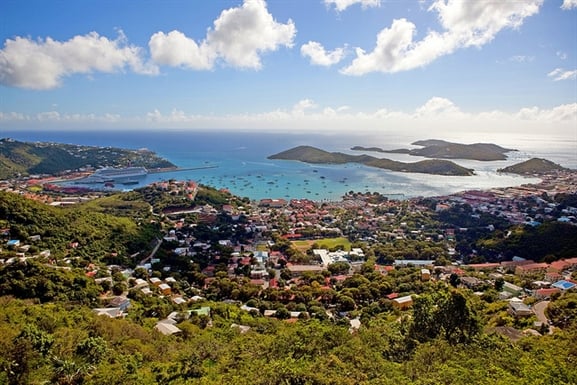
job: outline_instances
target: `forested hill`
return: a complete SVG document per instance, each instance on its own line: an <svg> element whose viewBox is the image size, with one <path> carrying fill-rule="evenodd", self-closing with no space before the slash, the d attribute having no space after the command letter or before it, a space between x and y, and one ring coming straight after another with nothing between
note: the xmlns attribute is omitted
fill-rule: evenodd
<svg viewBox="0 0 577 385"><path fill-rule="evenodd" d="M10 236L14 239L26 240L34 236L39 236L40 240L34 242L32 246L37 252L47 249L58 256L67 253L75 257L85 257L93 262L108 260L113 254L120 262L132 254L149 248L149 244L155 234L143 225L139 226L130 218L116 216L95 211L94 207L89 209L79 206L69 209L49 206L23 197L16 194L0 191L0 228L9 228Z"/></svg>
<svg viewBox="0 0 577 385"><path fill-rule="evenodd" d="M136 150L107 147L99 147L41 142L21 142L6 138L0 140L0 180L20 175L41 174L55 174L70 170L74 170L89 166L96 168L106 167L141 166L152 169L161 168L175 167L172 163L147 150Z"/></svg>
<svg viewBox="0 0 577 385"><path fill-rule="evenodd" d="M386 153L400 153L430 158L453 159L466 159L482 161L488 161L503 160L507 159L506 153L517 150L505 148L491 143L482 143L466 144L454 143L441 140L432 139L413 142L412 145L420 146L423 148L413 149L384 150L377 147L367 147L355 146L351 150L360 151L372 151Z"/></svg>
<svg viewBox="0 0 577 385"><path fill-rule="evenodd" d="M539 174L546 173L554 171L563 171L567 169L551 161L545 159L537 158L533 158L526 161L503 168L498 170L499 172L519 174L523 175L530 174Z"/></svg>
<svg viewBox="0 0 577 385"><path fill-rule="evenodd" d="M351 155L338 152L329 152L310 146L299 146L268 157L270 159L298 160L306 163L321 164L330 164L359 163L367 166L401 172L422 173L440 175L467 176L473 175L473 170L458 165L450 161L434 159L411 163L406 163L385 159L381 159L367 155Z"/></svg>

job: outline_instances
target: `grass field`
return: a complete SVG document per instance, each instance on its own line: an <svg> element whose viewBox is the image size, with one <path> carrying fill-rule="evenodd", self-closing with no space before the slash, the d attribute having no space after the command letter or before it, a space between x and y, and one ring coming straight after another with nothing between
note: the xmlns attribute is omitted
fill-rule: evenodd
<svg viewBox="0 0 577 385"><path fill-rule="evenodd" d="M347 238L343 237L337 238L326 238L314 240L298 241L293 241L292 244L298 251L304 252L309 249L312 245L316 243L320 247L318 248L330 249L340 245L345 249L343 250L350 251L351 247L351 243Z"/></svg>

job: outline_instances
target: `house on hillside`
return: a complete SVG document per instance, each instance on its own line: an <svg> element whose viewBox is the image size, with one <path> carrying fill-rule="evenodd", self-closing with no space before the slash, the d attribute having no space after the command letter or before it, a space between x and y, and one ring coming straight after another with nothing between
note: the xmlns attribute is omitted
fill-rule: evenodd
<svg viewBox="0 0 577 385"><path fill-rule="evenodd" d="M392 303L394 308L402 310L407 309L411 307L413 303L412 296L406 296L402 297L399 297L392 300Z"/></svg>
<svg viewBox="0 0 577 385"><path fill-rule="evenodd" d="M513 316L518 318L519 317L527 317L532 315L533 313L532 309L521 301L510 301L508 307L508 312Z"/></svg>
<svg viewBox="0 0 577 385"><path fill-rule="evenodd" d="M108 304L107 307L110 308L118 308L123 312L127 310L131 305L130 299L124 296L116 296L118 297L114 297Z"/></svg>
<svg viewBox="0 0 577 385"><path fill-rule="evenodd" d="M171 323L167 322L160 321L155 325L154 329L163 334L164 335L171 335L182 332L183 331Z"/></svg>
<svg viewBox="0 0 577 385"><path fill-rule="evenodd" d="M163 283L158 286L158 287L163 295L170 295L171 293L171 288L168 284L164 283Z"/></svg>

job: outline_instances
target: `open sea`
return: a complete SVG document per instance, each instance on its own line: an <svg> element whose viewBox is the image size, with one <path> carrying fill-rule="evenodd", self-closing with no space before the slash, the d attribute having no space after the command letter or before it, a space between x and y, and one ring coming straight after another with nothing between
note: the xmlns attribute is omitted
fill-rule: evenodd
<svg viewBox="0 0 577 385"><path fill-rule="evenodd" d="M201 131L166 130L162 131L141 130L107 131L5 131L1 136L29 142L40 141L135 149L146 148L169 160L180 168L216 166L212 168L152 174L147 175L129 188L136 188L156 181L170 179L191 180L218 188L226 188L236 195L252 199L273 198L307 198L318 201L338 200L347 192L377 192L398 199L420 196L440 196L466 190L513 186L538 182L538 179L496 173L497 169L535 157L546 158L567 167L577 169L577 137L526 136L494 135L489 139L470 134L459 137L444 137L432 135L427 137L396 133L373 135L338 134L276 133L225 131L212 132ZM360 154L349 150L352 146L379 147L384 149L413 148L410 143L422 139L441 139L461 143L489 142L519 151L510 152L508 160L487 162L463 160L452 160L456 163L475 170L476 176L458 177L393 172L355 164L337 165L313 165L295 161L267 160L269 156L299 145L311 145L324 150ZM414 162L425 159L402 154L367 153L373 156L408 162Z"/></svg>

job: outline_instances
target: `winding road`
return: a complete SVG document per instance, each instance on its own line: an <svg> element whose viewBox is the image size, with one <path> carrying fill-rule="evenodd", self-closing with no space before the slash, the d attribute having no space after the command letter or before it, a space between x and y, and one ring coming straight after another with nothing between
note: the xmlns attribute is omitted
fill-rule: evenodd
<svg viewBox="0 0 577 385"><path fill-rule="evenodd" d="M535 303L533 306L534 311L537 318L539 322L549 325L549 321L546 316L545 314L545 310L549 304L551 302L549 301L540 301L542 302Z"/></svg>

